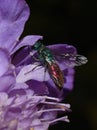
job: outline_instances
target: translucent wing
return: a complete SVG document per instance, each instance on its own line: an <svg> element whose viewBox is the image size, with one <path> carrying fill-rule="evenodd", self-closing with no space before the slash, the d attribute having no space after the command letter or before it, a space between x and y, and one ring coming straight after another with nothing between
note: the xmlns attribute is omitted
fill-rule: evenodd
<svg viewBox="0 0 97 130"><path fill-rule="evenodd" d="M85 56L77 54L77 51L75 47L71 45L65 44L59 44L55 45L48 46L48 47L52 52L55 58L59 63L64 64L70 67L77 66L79 66L87 63L88 60L87 59Z"/></svg>
<svg viewBox="0 0 97 130"><path fill-rule="evenodd" d="M77 55L73 55L66 53L68 54L62 54L59 56L62 60L63 59L64 64L68 65L66 66L72 66L70 67L75 66L80 66L87 63L88 61L86 57L82 55L76 54Z"/></svg>
<svg viewBox="0 0 97 130"><path fill-rule="evenodd" d="M78 66L85 64L89 61L88 60L85 56L81 55L76 55L75 58L75 65Z"/></svg>

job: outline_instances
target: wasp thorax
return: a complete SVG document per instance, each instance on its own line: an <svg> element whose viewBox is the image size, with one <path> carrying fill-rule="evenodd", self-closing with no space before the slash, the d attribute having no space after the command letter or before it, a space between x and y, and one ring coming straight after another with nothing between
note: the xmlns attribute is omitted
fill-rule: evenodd
<svg viewBox="0 0 97 130"><path fill-rule="evenodd" d="M36 42L34 45L34 49L37 50L41 48L42 44L40 41Z"/></svg>

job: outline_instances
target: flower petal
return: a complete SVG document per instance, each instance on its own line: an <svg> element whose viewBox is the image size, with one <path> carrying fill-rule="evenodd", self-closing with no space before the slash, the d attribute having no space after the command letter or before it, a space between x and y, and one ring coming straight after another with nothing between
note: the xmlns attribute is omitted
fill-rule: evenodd
<svg viewBox="0 0 97 130"><path fill-rule="evenodd" d="M46 47L51 48L49 49L55 51L52 53L56 54L60 54L59 55L62 53L76 54L77 52L76 48L74 46L66 44L57 44L53 45L50 45Z"/></svg>
<svg viewBox="0 0 97 130"><path fill-rule="evenodd" d="M75 72L73 68L68 68L67 70L67 74L65 74L65 69L64 72L64 79L65 77L64 89L66 89L70 91L73 89L74 83L73 85L74 79L74 74Z"/></svg>
<svg viewBox="0 0 97 130"><path fill-rule="evenodd" d="M31 125L34 126L32 130L34 129L35 130L47 130L49 126L49 124L47 123L41 123L39 119L35 119L32 123Z"/></svg>
<svg viewBox="0 0 97 130"><path fill-rule="evenodd" d="M0 0L0 47L7 48L9 51L10 52L16 43L22 32L24 28L25 23L28 18L29 14L29 10L28 6L24 0L14 0L14 3L13 0Z"/></svg>
<svg viewBox="0 0 97 130"><path fill-rule="evenodd" d="M5 50L0 48L0 76L2 76L8 69L10 64L10 60L8 52Z"/></svg>
<svg viewBox="0 0 97 130"><path fill-rule="evenodd" d="M26 83L28 84L30 89L34 91L35 94L40 95L48 95L49 93L48 88L45 83L46 82L42 82L34 80L31 80Z"/></svg>
<svg viewBox="0 0 97 130"><path fill-rule="evenodd" d="M4 92L0 92L0 107L4 106L6 103L8 99L8 95Z"/></svg>
<svg viewBox="0 0 97 130"><path fill-rule="evenodd" d="M45 81L49 80L49 78L50 78L48 73L45 73L44 69L41 65L40 67L38 63L38 65L32 64L30 64L22 68L19 74L17 75L16 79L17 83L22 83L33 79L34 80L40 81L44 81L44 75L45 77Z"/></svg>
<svg viewBox="0 0 97 130"><path fill-rule="evenodd" d="M31 35L24 37L16 46L11 53L12 54L18 50L22 47L27 46L31 46L35 44L38 40L42 39L42 36L34 35Z"/></svg>
<svg viewBox="0 0 97 130"><path fill-rule="evenodd" d="M12 55L12 62L11 60L12 64L13 64L17 67L18 66L29 64L28 63L29 59L31 61L29 63L33 63L31 62L32 60L32 59L29 53L30 53L28 49L28 47L24 47L26 48L20 48L22 49L18 50L18 54L16 51L16 53Z"/></svg>
<svg viewBox="0 0 97 130"><path fill-rule="evenodd" d="M0 92L3 91L1 92L5 91L8 91L13 84L14 86L15 81L15 77L12 76L14 75L8 75L0 77Z"/></svg>

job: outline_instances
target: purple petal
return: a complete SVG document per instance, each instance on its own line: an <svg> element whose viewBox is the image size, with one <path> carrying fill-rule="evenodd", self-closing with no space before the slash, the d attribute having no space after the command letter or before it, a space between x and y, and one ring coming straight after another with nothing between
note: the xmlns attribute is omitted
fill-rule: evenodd
<svg viewBox="0 0 97 130"><path fill-rule="evenodd" d="M0 48L0 76L2 76L8 69L10 64L10 60L8 52L5 50Z"/></svg>
<svg viewBox="0 0 97 130"><path fill-rule="evenodd" d="M22 39L18 44L17 46L16 44L16 46L11 53L12 54L18 50L22 47L26 46L30 46L34 45L37 41L43 38L42 36L34 35L30 35L32 36L27 36Z"/></svg>
<svg viewBox="0 0 97 130"><path fill-rule="evenodd" d="M9 91L7 90L11 88L10 87L15 83L15 77L14 79L13 75L8 75L0 77L0 87L1 85L0 90L0 91L4 92L2 91Z"/></svg>
<svg viewBox="0 0 97 130"><path fill-rule="evenodd" d="M14 66L19 66L28 64L28 61L30 58L30 62L29 63L33 63L31 62L32 60L32 59L29 53L30 53L28 49L28 47L24 47L26 48L21 48L18 52L18 54L16 51L16 53L12 55L12 64L16 65Z"/></svg>
<svg viewBox="0 0 97 130"><path fill-rule="evenodd" d="M16 79L17 83L23 83L30 80L44 81L44 75L45 75L45 81L49 80L49 78L50 78L48 73L46 73L46 76L45 73L44 68L43 67L36 64L37 65L33 64L30 64L22 68L18 75L17 75Z"/></svg>
<svg viewBox="0 0 97 130"><path fill-rule="evenodd" d="M4 92L0 92L0 107L4 106L5 105L6 105L8 97L8 95Z"/></svg>
<svg viewBox="0 0 97 130"><path fill-rule="evenodd" d="M54 97L60 98L62 94L62 91L61 91L57 88L52 80L51 78L47 83L46 81L47 88L48 86L49 96Z"/></svg>
<svg viewBox="0 0 97 130"><path fill-rule="evenodd" d="M60 53L64 53L75 54L77 53L77 51L75 47L71 45L65 44L57 44L53 45L46 46L51 49L49 50L55 51L52 53L57 54L61 55L60 54Z"/></svg>
<svg viewBox="0 0 97 130"><path fill-rule="evenodd" d="M26 83L28 84L30 89L34 91L35 94L40 95L48 95L49 93L48 88L44 82L35 81L38 79L34 80L31 80Z"/></svg>
<svg viewBox="0 0 97 130"><path fill-rule="evenodd" d="M35 127L32 127L32 130L34 128L36 130L47 130L49 126L49 124L47 123L41 123L39 119L35 119L32 123L31 125Z"/></svg>
<svg viewBox="0 0 97 130"><path fill-rule="evenodd" d="M29 118L25 119L19 122L18 123L17 129L20 130L18 129L23 130L30 130L30 126L32 121L30 118L28 119ZM32 130L33 130L33 129L32 128Z"/></svg>
<svg viewBox="0 0 97 130"><path fill-rule="evenodd" d="M28 18L29 14L29 8L25 1L23 0L7 0L9 1L5 0L1 0L0 3L0 47L7 48L10 52L16 43L22 32L24 28L25 23Z"/></svg>
<svg viewBox="0 0 97 130"><path fill-rule="evenodd" d="M74 80L74 74L75 72L73 68L68 68L67 71L66 75L65 73L65 69L64 72L64 79L65 77L64 89L66 89L70 91L73 89L74 83L73 84Z"/></svg>
<svg viewBox="0 0 97 130"><path fill-rule="evenodd" d="M10 93L9 91L9 96L12 97L12 96L21 95L21 96L25 94L26 93L24 89L16 89L12 90Z"/></svg>
<svg viewBox="0 0 97 130"><path fill-rule="evenodd" d="M25 83L17 83L13 86L15 87L11 90L18 89L24 89L24 90L28 88L28 85Z"/></svg>

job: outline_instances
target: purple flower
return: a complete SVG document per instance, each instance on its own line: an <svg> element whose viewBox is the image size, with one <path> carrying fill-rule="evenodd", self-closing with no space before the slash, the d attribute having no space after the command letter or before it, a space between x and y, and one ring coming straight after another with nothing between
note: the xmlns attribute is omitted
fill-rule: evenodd
<svg viewBox="0 0 97 130"><path fill-rule="evenodd" d="M64 85L62 91L58 90L54 84L48 73L46 72L44 80L44 66L37 66L37 64L40 64L40 61L35 62L35 58L34 60L33 57L37 56L37 52L33 50L29 53L29 47L33 46L37 41L42 39L42 36L32 36L34 35L27 36L22 39L19 39L23 31L25 23L29 16L29 8L25 1L26 0L1 0L0 3L0 130L47 130L50 125L60 120L69 122L68 117L64 116L57 118L58 112L70 111L70 105L61 103L60 102L66 95L68 91L72 90L73 86L74 72L73 66L74 68L75 59L74 59L77 54L76 49L72 46L65 44L60 44L56 45L48 46L53 52L55 56L59 52L69 54L69 56L65 56L65 63L72 65L70 66L64 64L62 55L56 58L58 63L64 74Z"/></svg>

